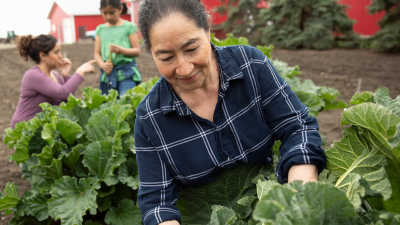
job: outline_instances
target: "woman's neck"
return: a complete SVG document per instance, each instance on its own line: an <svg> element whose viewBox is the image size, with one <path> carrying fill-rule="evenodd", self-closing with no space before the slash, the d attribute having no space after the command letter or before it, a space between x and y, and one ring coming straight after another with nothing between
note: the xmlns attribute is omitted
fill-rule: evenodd
<svg viewBox="0 0 400 225"><path fill-rule="evenodd" d="M43 64L39 63L41 64L38 64L38 66L43 73L50 77L51 75L51 70L47 65Z"/></svg>

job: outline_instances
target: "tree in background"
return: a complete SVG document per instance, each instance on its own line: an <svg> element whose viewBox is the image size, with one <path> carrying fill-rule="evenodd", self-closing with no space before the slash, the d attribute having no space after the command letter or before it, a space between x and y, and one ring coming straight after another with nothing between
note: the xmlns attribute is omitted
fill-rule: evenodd
<svg viewBox="0 0 400 225"><path fill-rule="evenodd" d="M400 52L400 0L373 0L372 4L370 5L369 10L373 14L383 10L387 13L379 23L380 29L370 40L370 47L379 51L392 52Z"/></svg>
<svg viewBox="0 0 400 225"><path fill-rule="evenodd" d="M260 0L228 0L226 4L219 12L227 12L228 18L222 27L227 32L231 32L235 35L248 37L252 44L256 44L267 45L272 44L280 48L296 49L300 48L323 49L327 49L335 47L355 47L357 44L356 40L358 36L352 30L353 23L347 16L345 12L345 6L338 4L336 0L266 0L268 8L259 8L260 4Z"/></svg>

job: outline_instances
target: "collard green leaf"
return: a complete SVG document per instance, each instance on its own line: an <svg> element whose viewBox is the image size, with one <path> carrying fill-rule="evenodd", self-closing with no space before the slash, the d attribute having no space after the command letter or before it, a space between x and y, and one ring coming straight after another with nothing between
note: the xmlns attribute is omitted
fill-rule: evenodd
<svg viewBox="0 0 400 225"><path fill-rule="evenodd" d="M118 137L125 133L128 133L130 129L128 124L124 121L133 111L130 105L124 105L114 104L110 106L93 113L88 122L87 129L86 129L88 137L90 141L100 141L105 139L108 137L112 137L118 133Z"/></svg>
<svg viewBox="0 0 400 225"><path fill-rule="evenodd" d="M119 202L118 207L112 208L107 212L105 219L106 224L119 225L128 225L126 224L135 225L140 225L142 224L141 219L141 213L138 207L136 207L136 206L132 200L127 199L123 199L123 200Z"/></svg>
<svg viewBox="0 0 400 225"><path fill-rule="evenodd" d="M69 153L66 153L63 159L63 163L71 170L75 170L76 165L80 162L79 161L81 154L83 151L85 147L83 144L79 144L75 146L74 146Z"/></svg>
<svg viewBox="0 0 400 225"><path fill-rule="evenodd" d="M82 136L83 134L83 130L79 124L70 120L66 119L61 119L57 121L56 128L57 130L60 134L63 139L70 145L74 144L76 140Z"/></svg>
<svg viewBox="0 0 400 225"><path fill-rule="evenodd" d="M379 150L387 157L392 160L396 158L391 149L398 146L393 146L392 141L398 139L400 135L398 131L398 127L400 123L400 118L393 114L392 111L383 106L372 103L364 103L345 109L343 115L341 122L342 125L351 125L361 127L366 129L370 131L379 141L383 146Z"/></svg>
<svg viewBox="0 0 400 225"><path fill-rule="evenodd" d="M276 181L272 181L268 180L264 181L259 180L257 184L257 195L258 199L260 199L267 194L270 190L279 185L281 185Z"/></svg>
<svg viewBox="0 0 400 225"><path fill-rule="evenodd" d="M392 113L399 117L400 117L400 96L398 96L394 99L391 98L389 94L389 90L386 88L378 88L375 92L373 97L375 102L386 107L390 110L392 111Z"/></svg>
<svg viewBox="0 0 400 225"><path fill-rule="evenodd" d="M378 149L371 149L361 140L359 138L354 128L348 128L345 130L344 137L340 141L333 144L326 152L328 163L327 168L339 178L336 182L336 186L344 190L348 198L352 200L352 202L357 209L361 204L360 198L364 197L365 193L365 188L360 185L360 178L364 179L368 183L369 188L385 197L385 199L389 198L392 193L392 189L383 166L386 166L386 158L379 153ZM361 177L358 177L352 173L358 174Z"/></svg>
<svg viewBox="0 0 400 225"><path fill-rule="evenodd" d="M5 131L3 142L8 145L9 149L14 149L15 151L10 158L17 163L21 163L26 161L29 157L29 150L31 143L31 139L36 136L38 131L41 132L42 121L38 118L34 118L29 121L24 121L20 122L15 125L14 129L8 128ZM34 144L39 147L42 146L43 141L39 143L37 139Z"/></svg>
<svg viewBox="0 0 400 225"><path fill-rule="evenodd" d="M59 118L67 119L76 122L82 127L86 125L91 113L91 109L89 109L83 101L83 100L77 98L72 95L70 95L67 102L62 102L58 108L56 108L57 112L58 112Z"/></svg>
<svg viewBox="0 0 400 225"><path fill-rule="evenodd" d="M82 101L84 102L84 106L91 110L99 108L101 105L107 101L107 97L103 95L102 95L100 90L96 88L97 89L90 88L86 88L83 90L82 97L83 95Z"/></svg>
<svg viewBox="0 0 400 225"><path fill-rule="evenodd" d="M62 225L82 225L83 217L86 213L89 210L92 215L96 214L97 205L96 201L97 191L100 187L97 179L91 178L82 178L78 180L77 178L65 176L58 180L57 180L51 190L50 189L51 198L48 202L49 210L49 214L55 219L60 219Z"/></svg>
<svg viewBox="0 0 400 225"><path fill-rule="evenodd" d="M361 224L359 218L356 214L354 209L343 192L329 184L310 182L303 185L299 182L294 182L290 184L279 186L271 190L257 204L253 216L254 219L267 224L282 225L302 225L306 224L311 225L317 224L332 225L350 225Z"/></svg>
<svg viewBox="0 0 400 225"><path fill-rule="evenodd" d="M214 205L213 207L212 205L212 211L209 225L234 225L237 221L238 219L236 215L235 211L230 208L218 205Z"/></svg>
<svg viewBox="0 0 400 225"><path fill-rule="evenodd" d="M17 214L20 215L27 215L35 217L38 221L44 221L49 218L49 216L47 202L50 197L48 193L39 193L33 190L25 192L18 209Z"/></svg>
<svg viewBox="0 0 400 225"><path fill-rule="evenodd" d="M2 194L0 192L0 211L5 211L7 216L9 214L16 208L16 207L20 199L18 195L17 189L16 189L15 185L11 183L7 183L5 186L5 187Z"/></svg>
<svg viewBox="0 0 400 225"><path fill-rule="evenodd" d="M362 199L365 197L366 193L366 189L362 184L361 180L362 178L359 174L355 173L349 173L348 175L343 178L340 182L341 183L336 183L336 187L342 190L346 193L347 198L349 199L355 208L356 209L360 209L362 203Z"/></svg>
<svg viewBox="0 0 400 225"><path fill-rule="evenodd" d="M265 223L273 223L280 212L288 209L290 205L290 201L295 194L296 190L287 186L278 186L275 188L270 190L257 204L254 210L253 214L253 218L258 221Z"/></svg>
<svg viewBox="0 0 400 225"><path fill-rule="evenodd" d="M119 179L121 183L125 184L134 190L138 190L139 186L139 180L136 162L136 160L131 158L125 161L125 163L121 164L121 165L118 169L118 179Z"/></svg>
<svg viewBox="0 0 400 225"><path fill-rule="evenodd" d="M92 142L92 143L88 145L86 151L82 154L84 155L83 159L83 163L89 170L90 174L97 177L98 179L103 181L109 185L116 184L118 182L117 178L114 173L114 170L122 164L127 158L121 153L117 153L113 151L113 143L111 138L106 138L105 140L101 141Z"/></svg>
<svg viewBox="0 0 400 225"><path fill-rule="evenodd" d="M209 223L210 217L212 211L211 207L214 205L219 205L231 208L236 205L238 200L240 199L252 190L255 197L256 195L255 185L252 181L253 178L257 176L261 166L253 165L241 165L235 168L229 168L216 175L217 179L210 183L194 187L184 187L183 191L180 191L177 206L182 215L182 224L190 225L195 224L205 224Z"/></svg>
<svg viewBox="0 0 400 225"><path fill-rule="evenodd" d="M363 103L370 102L374 102L373 97L374 94L372 92L368 91L364 91L362 92L356 92L352 97L350 100L350 105L357 105Z"/></svg>
<svg viewBox="0 0 400 225"><path fill-rule="evenodd" d="M377 225L396 225L400 224L400 214L396 213L385 212L381 212L379 216L379 220L374 224Z"/></svg>
<svg viewBox="0 0 400 225"><path fill-rule="evenodd" d="M388 165L386 168L387 174L392 186L392 193L391 198L383 202L384 206L384 209L389 212L393 212L399 214L400 214L400 175L399 177L400 171L400 164L397 163L393 161L389 161Z"/></svg>

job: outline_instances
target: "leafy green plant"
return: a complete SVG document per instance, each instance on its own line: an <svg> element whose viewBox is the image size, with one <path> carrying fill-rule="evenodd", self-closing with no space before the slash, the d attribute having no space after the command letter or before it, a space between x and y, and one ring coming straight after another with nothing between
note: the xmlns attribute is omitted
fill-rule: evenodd
<svg viewBox="0 0 400 225"><path fill-rule="evenodd" d="M391 98L387 89L382 88L373 93L373 100L367 96L371 96L371 92L366 92L362 94L358 94L352 100L356 104L346 109L343 113L341 124L346 127L344 130L344 137L339 141L335 143L327 150L328 168L337 179L334 185L343 190L356 208L360 213L365 214L377 221L382 221L378 224L395 224L400 223L400 179L398 175L400 172L400 96L395 99Z"/></svg>
<svg viewBox="0 0 400 225"><path fill-rule="evenodd" d="M296 76L300 74L300 70L298 66L291 67L285 62L281 61L277 59L271 59L271 52L274 50L272 45L267 46L257 45L256 48L265 54L271 61L277 71L286 81L290 85L292 89L299 98L309 109L312 116L317 116L319 112L326 110L342 108L346 107L345 103L339 99L340 94L337 89L321 86L315 85L310 79L302 80ZM248 39L244 37L235 37L230 32L224 40L220 40L212 36L212 41L215 45L219 46L240 45L249 45Z"/></svg>
<svg viewBox="0 0 400 225"><path fill-rule="evenodd" d="M385 16L379 22L380 30L369 39L367 41L370 47L379 51L390 52L400 52L400 0L373 0L371 5L369 7L369 11L373 14L381 11L385 11Z"/></svg>
<svg viewBox="0 0 400 225"><path fill-rule="evenodd" d="M84 90L82 100L71 95L66 102L58 106L52 106L48 104L41 105L43 111L31 120L18 123L14 129L8 128L5 132L4 141L10 148L16 150L10 158L21 165L23 176L31 183L31 189L25 192L21 199L17 194L16 188L12 183L7 184L0 200L0 209L8 214L15 214L10 224L53 224L74 225L86 223L96 224L128 224L141 224L140 212L136 205L136 199L138 184L136 161L134 151L133 127L135 116L135 109L141 100L159 78L155 78L136 87L118 100L115 90L106 96L101 95L100 90L89 88Z"/></svg>
<svg viewBox="0 0 400 225"><path fill-rule="evenodd" d="M220 7L219 11L228 15L228 19L223 25L223 29L227 32L231 32L235 35L240 36L251 37L252 44L267 45L272 44L280 48L296 49L300 48L321 49L327 49L335 47L357 47L358 43L357 41L358 37L352 30L353 22L349 19L345 13L345 7L341 5L335 0L267 0L268 8L258 8L259 1L237 0L229 0L226 4Z"/></svg>

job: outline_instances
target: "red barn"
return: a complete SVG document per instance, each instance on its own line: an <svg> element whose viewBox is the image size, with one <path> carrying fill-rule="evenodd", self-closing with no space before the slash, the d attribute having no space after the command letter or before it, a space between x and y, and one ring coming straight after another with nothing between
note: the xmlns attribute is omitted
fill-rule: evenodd
<svg viewBox="0 0 400 225"><path fill-rule="evenodd" d="M58 39L62 43L74 43L80 39L87 38L88 33L92 35L96 29L97 25L104 23L104 19L102 17L100 13L100 0L58 0L54 2L48 15L48 19L50 20L50 33ZM122 15L122 18L131 21L131 17L129 14L130 10L128 8L128 14Z"/></svg>

